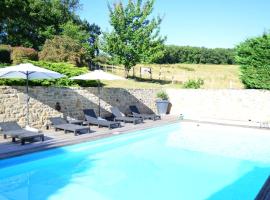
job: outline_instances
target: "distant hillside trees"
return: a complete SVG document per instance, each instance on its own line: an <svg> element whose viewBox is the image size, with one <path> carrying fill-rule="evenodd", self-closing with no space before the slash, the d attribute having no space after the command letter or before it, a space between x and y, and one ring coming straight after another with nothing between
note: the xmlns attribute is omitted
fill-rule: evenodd
<svg viewBox="0 0 270 200"><path fill-rule="evenodd" d="M170 64L181 63L200 64L235 64L234 56L235 54L234 50L232 49L217 48L213 49L201 47L182 46L178 46L170 45L171 46L166 46L164 56L160 59L156 59L155 62L161 64Z"/></svg>
<svg viewBox="0 0 270 200"><path fill-rule="evenodd" d="M264 34L263 36L252 38L245 41L237 46L236 51L237 54L236 59L237 63L241 65L241 71L242 75L241 76L242 81L247 88L252 89L270 89L270 34Z"/></svg>

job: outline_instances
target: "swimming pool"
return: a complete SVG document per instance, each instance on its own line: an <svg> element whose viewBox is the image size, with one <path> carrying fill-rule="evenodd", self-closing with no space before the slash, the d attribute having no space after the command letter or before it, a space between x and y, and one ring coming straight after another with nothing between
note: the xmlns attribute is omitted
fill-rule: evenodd
<svg viewBox="0 0 270 200"><path fill-rule="evenodd" d="M225 136L228 130L247 131L235 128L224 128L220 126L198 126L188 123L181 124L177 123L100 140L32 154L0 161L0 200L41 200L45 199L56 200L63 199L124 200L161 200L166 199L170 200L223 199L254 199L270 173L270 162L265 158L269 155L261 154L253 157L235 151L234 156L227 152L217 148L219 139L208 135L210 131L215 136L219 134L222 139L219 144L226 142ZM231 149L238 148L233 144L228 144ZM193 141L199 137L200 141ZM248 147L249 142L245 141Z"/></svg>

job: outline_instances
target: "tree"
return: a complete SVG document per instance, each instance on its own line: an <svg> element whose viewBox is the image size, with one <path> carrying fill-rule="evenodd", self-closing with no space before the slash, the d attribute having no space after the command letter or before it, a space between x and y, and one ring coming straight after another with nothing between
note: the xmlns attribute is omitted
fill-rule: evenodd
<svg viewBox="0 0 270 200"><path fill-rule="evenodd" d="M80 22L77 24L71 21L68 22L61 26L62 30L61 34L69 37L81 44L86 51L86 59L88 60L92 60L99 52L98 48L99 48L98 44L99 40L98 41L100 33L101 35L100 27L94 24L90 24L86 21Z"/></svg>
<svg viewBox="0 0 270 200"><path fill-rule="evenodd" d="M236 51L236 59L237 63L241 65L241 73L242 73L241 77L242 81L247 88L252 89L270 89L270 34L265 33L263 36L252 38L245 41L237 46Z"/></svg>
<svg viewBox="0 0 270 200"><path fill-rule="evenodd" d="M121 64L125 66L125 75L127 78L129 70L139 62L148 62L155 59L163 55L164 46L163 43L165 39L159 36L159 27L161 22L161 18L159 17L151 19L152 20L148 19L153 10L154 0L147 0L144 4L142 0L137 0L135 1L129 0L125 7L122 2L109 5L110 19L110 23L113 29L112 33L104 33L104 42L103 47L105 52L109 54Z"/></svg>
<svg viewBox="0 0 270 200"><path fill-rule="evenodd" d="M235 62L234 55L236 50L232 49L216 48L213 49L202 47L180 46L170 45L169 46L165 46L165 51L164 56L153 61L154 63L165 64L169 63L170 64L180 63L209 64L234 64Z"/></svg>
<svg viewBox="0 0 270 200"><path fill-rule="evenodd" d="M48 39L45 43L42 50L39 55L40 59L45 61L62 62L68 62L74 64L78 66L82 66L84 64L86 52L82 45L75 40L67 36L56 36L52 39Z"/></svg>
<svg viewBox="0 0 270 200"><path fill-rule="evenodd" d="M81 20L79 16L75 13L78 8L80 8L79 0L22 0L0 0L0 43L7 44L14 46L21 46L33 48L37 50L41 50L44 44L47 39L53 39L55 35L63 35L71 38L82 45L86 52L85 59L90 60L94 58L99 52L98 39L101 32L99 27L94 24L89 24L86 20Z"/></svg>
<svg viewBox="0 0 270 200"><path fill-rule="evenodd" d="M59 35L61 31L60 26L70 20L74 20L78 18L75 14L76 9L79 7L79 0L22 0L0 0L0 43L4 43L9 44L13 46L20 46L31 47L39 50L44 43L46 39L51 38L55 35Z"/></svg>

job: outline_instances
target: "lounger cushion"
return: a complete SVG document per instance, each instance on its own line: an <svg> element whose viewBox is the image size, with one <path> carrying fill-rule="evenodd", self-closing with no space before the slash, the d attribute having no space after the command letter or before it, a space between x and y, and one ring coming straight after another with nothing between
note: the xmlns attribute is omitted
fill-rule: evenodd
<svg viewBox="0 0 270 200"><path fill-rule="evenodd" d="M18 124L17 122L13 121L9 122L1 122L0 125L0 130L4 132L9 131L18 130L22 130L22 129Z"/></svg>
<svg viewBox="0 0 270 200"><path fill-rule="evenodd" d="M143 122L143 119L139 118L131 117L125 117L123 113L121 113L121 111L116 107L111 107L110 109L112 113L115 117L115 121L131 122L133 122L135 124L141 122Z"/></svg>
<svg viewBox="0 0 270 200"><path fill-rule="evenodd" d="M161 116L159 115L153 114L155 113L151 114L144 114L140 113L140 112L136 105L133 105L129 106L129 107L134 117L139 117L145 119L153 119L151 120L161 119Z"/></svg>
<svg viewBox="0 0 270 200"><path fill-rule="evenodd" d="M54 128L63 130L68 131L76 132L87 131L88 131L89 133L90 129L89 127L85 127L80 125L70 124L62 124L58 125L54 125Z"/></svg>
<svg viewBox="0 0 270 200"><path fill-rule="evenodd" d="M85 117L86 122L90 124L98 125L99 126L103 126L107 127L112 128L112 126L120 127L120 123L119 122L115 122L109 121L105 119L98 117L96 115L93 109L86 109L84 110L83 110Z"/></svg>
<svg viewBox="0 0 270 200"><path fill-rule="evenodd" d="M54 117L49 119L52 123L53 125L68 124L68 123L64 118L58 117Z"/></svg>

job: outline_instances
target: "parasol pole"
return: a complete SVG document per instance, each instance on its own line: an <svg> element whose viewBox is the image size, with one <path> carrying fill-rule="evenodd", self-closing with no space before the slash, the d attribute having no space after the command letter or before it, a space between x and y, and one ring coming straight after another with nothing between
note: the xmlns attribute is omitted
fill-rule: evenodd
<svg viewBox="0 0 270 200"><path fill-rule="evenodd" d="M101 116L101 112L100 99L101 92L100 89L100 81L98 78L98 99L99 103L98 101L99 107L99 118Z"/></svg>
<svg viewBox="0 0 270 200"><path fill-rule="evenodd" d="M26 126L30 125L29 124L29 74L27 71L26 76L26 91L27 97L26 98L26 102L27 106L26 104L27 107L25 108L27 109L26 113L27 111L26 116Z"/></svg>

